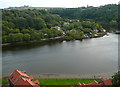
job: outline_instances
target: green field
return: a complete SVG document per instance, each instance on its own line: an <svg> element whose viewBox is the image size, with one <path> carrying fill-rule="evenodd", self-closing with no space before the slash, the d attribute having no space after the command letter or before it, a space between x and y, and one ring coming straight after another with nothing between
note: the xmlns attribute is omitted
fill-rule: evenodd
<svg viewBox="0 0 120 87"><path fill-rule="evenodd" d="M75 79L71 78L69 79L59 78L44 78L40 79L36 79L34 80L39 80L40 84L40 85L44 86L42 85L46 85L49 86L47 85L51 86L50 85L52 86L55 85L53 86L57 85L55 86L61 85L66 86L75 85L80 82L81 83L86 83L86 84L90 83L95 80L98 81L100 81L100 79L81 79L73 78ZM8 80L6 79L8 78L3 78L2 80L2 84L5 85L5 84L9 84Z"/></svg>
<svg viewBox="0 0 120 87"><path fill-rule="evenodd" d="M0 80L0 84L2 84L2 80Z"/></svg>
<svg viewBox="0 0 120 87"><path fill-rule="evenodd" d="M75 85L79 82L82 83L86 83L86 84L90 83L95 80L98 81L100 81L100 79L72 79L74 78L70 79L58 78L55 79L54 77L53 79L51 78L47 79L36 79L34 80L39 80L41 86L42 85Z"/></svg>
<svg viewBox="0 0 120 87"><path fill-rule="evenodd" d="M0 79L0 85L2 82L2 85L9 84L8 78L7 77L3 78L1 81Z"/></svg>

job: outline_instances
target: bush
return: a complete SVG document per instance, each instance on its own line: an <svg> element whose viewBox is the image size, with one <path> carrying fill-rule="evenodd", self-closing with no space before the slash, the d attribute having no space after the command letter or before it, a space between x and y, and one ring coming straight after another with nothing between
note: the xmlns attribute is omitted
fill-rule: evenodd
<svg viewBox="0 0 120 87"><path fill-rule="evenodd" d="M119 73L115 73L112 77L113 85L113 87L119 87L120 85L120 71L117 72Z"/></svg>

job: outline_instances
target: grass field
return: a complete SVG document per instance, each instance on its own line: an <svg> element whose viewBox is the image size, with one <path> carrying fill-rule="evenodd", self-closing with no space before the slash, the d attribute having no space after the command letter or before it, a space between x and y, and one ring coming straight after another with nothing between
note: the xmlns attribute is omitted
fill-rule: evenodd
<svg viewBox="0 0 120 87"><path fill-rule="evenodd" d="M1 80L0 81L2 84L3 85L10 83L9 82L7 77L6 77Z"/></svg>
<svg viewBox="0 0 120 87"><path fill-rule="evenodd" d="M60 78L54 79L51 78L47 79L36 79L34 80L39 80L41 86L42 85L75 85L79 82L82 83L86 83L86 84L90 83L95 80L98 81L100 81L100 79L72 79L74 78L70 79L63 79L65 78L61 79Z"/></svg>
<svg viewBox="0 0 120 87"><path fill-rule="evenodd" d="M61 85L66 86L75 85L79 82L82 83L86 83L86 84L90 83L95 80L98 81L100 81L100 79L77 79L69 78L71 79L59 78L43 78L41 79L36 79L34 80L39 80L40 84L40 85L44 86L43 85L51 86L50 85L52 86L55 85L53 86L57 85L55 86ZM3 86L4 85L9 83L7 78L3 78L2 81Z"/></svg>
<svg viewBox="0 0 120 87"><path fill-rule="evenodd" d="M2 80L0 80L0 84L2 84Z"/></svg>

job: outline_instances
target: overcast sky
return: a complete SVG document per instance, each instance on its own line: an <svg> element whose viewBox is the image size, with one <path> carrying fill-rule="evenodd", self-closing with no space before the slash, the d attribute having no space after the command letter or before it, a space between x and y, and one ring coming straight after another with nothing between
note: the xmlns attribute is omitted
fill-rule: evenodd
<svg viewBox="0 0 120 87"><path fill-rule="evenodd" d="M119 0L0 0L0 8L6 8L11 6L12 7L16 6L17 7L25 5L28 5L34 7L75 7L88 6L86 5L93 6L98 6L108 4L118 4Z"/></svg>

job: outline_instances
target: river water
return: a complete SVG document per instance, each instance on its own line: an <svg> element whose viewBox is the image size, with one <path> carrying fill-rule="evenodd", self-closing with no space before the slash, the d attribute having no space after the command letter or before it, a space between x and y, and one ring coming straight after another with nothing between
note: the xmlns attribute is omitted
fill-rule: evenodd
<svg viewBox="0 0 120 87"><path fill-rule="evenodd" d="M3 68L3 75L7 75L11 73L14 69L25 70L31 74L36 75L42 73L51 73L72 74L86 74L93 73L91 74L97 73L101 73L117 71L118 69L118 35L110 33L108 36L104 36L99 38L85 39L81 41L77 40L73 41L50 41L46 43L37 45L36 44L23 46L12 47L12 48L7 50L3 50L2 54Z"/></svg>

